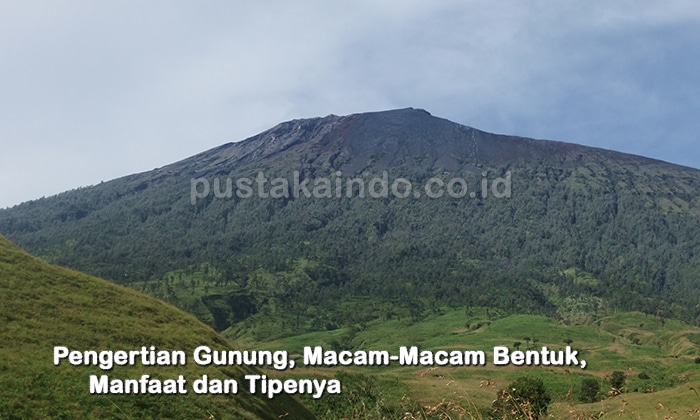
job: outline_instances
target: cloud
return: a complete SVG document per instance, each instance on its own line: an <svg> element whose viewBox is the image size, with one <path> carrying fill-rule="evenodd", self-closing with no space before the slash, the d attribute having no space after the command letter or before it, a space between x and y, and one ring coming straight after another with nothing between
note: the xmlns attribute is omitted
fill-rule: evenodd
<svg viewBox="0 0 700 420"><path fill-rule="evenodd" d="M422 107L439 116L490 131L569 141L637 153L699 167L700 155L692 145L699 130L697 88L700 10L693 2L588 2L584 5L550 1L511 1L494 3L485 1L391 1L336 4L321 1L249 3L215 2L132 2L100 3L73 1L30 4L11 2L0 5L0 136L3 145L0 160L0 207L167 164L220 144L249 137L283 120L411 106Z"/></svg>

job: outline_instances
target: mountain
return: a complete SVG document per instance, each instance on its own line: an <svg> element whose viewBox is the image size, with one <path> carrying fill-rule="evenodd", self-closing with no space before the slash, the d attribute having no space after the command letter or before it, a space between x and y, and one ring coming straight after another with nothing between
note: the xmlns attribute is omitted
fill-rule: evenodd
<svg viewBox="0 0 700 420"><path fill-rule="evenodd" d="M90 394L90 375L109 375L111 379L141 378L144 373L164 381L182 376L191 383L206 373L210 378L227 379L232 378L245 384L244 375L257 372L250 368L234 367L200 367L189 360L186 366L144 366L138 362L133 366L118 366L105 370L98 366L72 366L66 357L59 366L54 365L54 346L62 346L74 351L130 351L152 346L158 351L182 350L189 354L198 346L208 346L212 349L233 350L232 345L193 317L169 305L124 287L61 267L50 265L20 250L4 238L0 236L0 319L3 326L0 330L0 418L275 418L286 413L293 418L308 418L312 415L292 398L284 395L271 399L259 394L250 394L242 387L238 394L229 396L195 395L190 387L187 395Z"/></svg>
<svg viewBox="0 0 700 420"><path fill-rule="evenodd" d="M442 307L491 306L515 313L541 313L567 320L602 316L618 310L636 310L700 324L700 290L696 287L700 266L700 202L696 195L700 181L699 170L632 155L559 142L492 134L432 116L427 111L410 109L287 121L242 142L229 143L164 167L0 210L0 232L34 254L53 262L126 284L177 305L233 337L249 334L267 338L405 316L418 320Z"/></svg>

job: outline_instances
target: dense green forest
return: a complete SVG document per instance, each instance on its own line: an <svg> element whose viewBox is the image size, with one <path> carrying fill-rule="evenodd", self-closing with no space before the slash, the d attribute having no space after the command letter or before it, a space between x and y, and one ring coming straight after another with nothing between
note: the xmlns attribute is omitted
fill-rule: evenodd
<svg viewBox="0 0 700 420"><path fill-rule="evenodd" d="M165 167L0 210L0 232L31 252L51 262L76 268L135 288L178 305L231 336L275 337L363 324L376 319L410 318L417 322L444 307L488 306L512 313L544 314L567 320L593 319L620 310L634 310L700 324L700 289L696 286L700 265L700 203L695 195L700 185L700 171L645 158L568 144L489 134L434 117L424 111L409 109L386 112L290 121L240 143L230 143ZM254 178L258 172L291 180L293 171L308 179L354 177L368 181L386 172L389 179L406 178L419 189L432 177L464 179L474 196L452 197L342 197L216 198L213 193L192 203L193 179ZM511 184L508 197L495 197L489 187L508 176Z"/></svg>

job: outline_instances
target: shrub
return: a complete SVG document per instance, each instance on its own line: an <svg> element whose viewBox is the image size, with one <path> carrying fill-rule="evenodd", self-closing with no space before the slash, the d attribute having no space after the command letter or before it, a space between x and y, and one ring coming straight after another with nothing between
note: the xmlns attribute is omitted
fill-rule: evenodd
<svg viewBox="0 0 700 420"><path fill-rule="evenodd" d="M522 418L535 419L546 416L548 406L551 401L551 397L547 392L541 379L529 377L520 377L510 384L506 389L499 391L497 397L492 406L492 412L495 417L501 419L518 419Z"/></svg>
<svg viewBox="0 0 700 420"><path fill-rule="evenodd" d="M580 400L586 403L592 403L598 401L600 389L600 385L597 379L591 378L584 378L581 383Z"/></svg>
<svg viewBox="0 0 700 420"><path fill-rule="evenodd" d="M611 384L612 388L621 390L624 386L626 381L626 374L622 371L614 371L611 376Z"/></svg>

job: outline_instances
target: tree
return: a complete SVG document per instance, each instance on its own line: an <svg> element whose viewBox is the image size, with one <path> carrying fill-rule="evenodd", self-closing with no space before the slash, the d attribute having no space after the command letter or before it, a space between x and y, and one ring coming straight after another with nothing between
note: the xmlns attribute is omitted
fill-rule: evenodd
<svg viewBox="0 0 700 420"><path fill-rule="evenodd" d="M626 374L622 371L614 371L611 376L611 384L612 388L619 390L620 390L624 387L626 380Z"/></svg>
<svg viewBox="0 0 700 420"><path fill-rule="evenodd" d="M505 389L499 391L497 397L492 406L494 416L500 419L518 419L522 418L533 419L538 419L542 416L546 416L548 406L551 401L551 397L546 390L541 379L530 377L519 377Z"/></svg>
<svg viewBox="0 0 700 420"><path fill-rule="evenodd" d="M598 400L600 389L600 384L596 379L592 378L584 378L581 383L580 399L582 402L591 403L595 402Z"/></svg>

